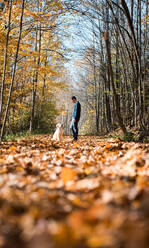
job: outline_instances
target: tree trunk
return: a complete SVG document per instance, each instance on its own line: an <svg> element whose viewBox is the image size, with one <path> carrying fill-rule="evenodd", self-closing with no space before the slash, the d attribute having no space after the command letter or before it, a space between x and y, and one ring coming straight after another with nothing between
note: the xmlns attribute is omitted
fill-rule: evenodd
<svg viewBox="0 0 149 248"><path fill-rule="evenodd" d="M2 119L2 114L3 106L4 90L5 85L6 71L7 64L8 50L9 37L10 29L11 20L12 4L12 0L10 0L9 3L9 14L8 25L8 29L6 39L5 51L4 58L3 74L2 77L1 89L0 98L0 125L1 127Z"/></svg>
<svg viewBox="0 0 149 248"><path fill-rule="evenodd" d="M41 26L39 26L39 47L38 51L39 55L38 54L37 68L35 74L35 80L33 77L33 84L32 99L32 108L31 113L30 128L30 132L32 132L34 128L34 124L35 108L36 98L36 94L38 79L39 70L40 60L41 44ZM35 51L37 51L38 35L38 26L37 24L36 36L36 40Z"/></svg>
<svg viewBox="0 0 149 248"><path fill-rule="evenodd" d="M109 46L109 38L106 32L105 31L104 36L106 47L108 62L110 75L111 79L112 89L115 102L116 112L118 120L119 125L121 128L124 134L124 136L127 132L125 125L124 126L120 111L119 110L119 103L118 98L115 87L114 82L113 72L112 68L111 57L111 52Z"/></svg>

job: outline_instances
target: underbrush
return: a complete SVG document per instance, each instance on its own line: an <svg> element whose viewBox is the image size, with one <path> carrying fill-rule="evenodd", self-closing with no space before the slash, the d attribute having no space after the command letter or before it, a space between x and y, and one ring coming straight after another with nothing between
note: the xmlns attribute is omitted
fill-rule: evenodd
<svg viewBox="0 0 149 248"><path fill-rule="evenodd" d="M47 134L47 132L45 132L42 130L36 130L32 132L28 131L22 131L12 134L8 134L4 136L3 140L6 141L15 141L22 138L23 140L23 138L27 138L42 134Z"/></svg>
<svg viewBox="0 0 149 248"><path fill-rule="evenodd" d="M18 140L20 138L29 138L27 137L32 136L31 132L27 131L20 131L22 132L18 132L14 134L8 134L4 136L3 140L6 141Z"/></svg>
<svg viewBox="0 0 149 248"><path fill-rule="evenodd" d="M108 134L107 137L108 138L114 138L124 142L136 142L137 140L137 131L131 130L130 130L124 135L121 130L122 129L117 129L119 130L115 130L115 131Z"/></svg>

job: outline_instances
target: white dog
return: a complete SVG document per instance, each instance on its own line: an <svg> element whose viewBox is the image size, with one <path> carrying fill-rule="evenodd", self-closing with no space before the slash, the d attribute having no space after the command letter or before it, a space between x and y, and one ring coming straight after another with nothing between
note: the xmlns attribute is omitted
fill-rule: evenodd
<svg viewBox="0 0 149 248"><path fill-rule="evenodd" d="M56 126L56 130L53 136L52 140L60 142L58 141L61 141L62 137L62 124L60 123L59 122Z"/></svg>

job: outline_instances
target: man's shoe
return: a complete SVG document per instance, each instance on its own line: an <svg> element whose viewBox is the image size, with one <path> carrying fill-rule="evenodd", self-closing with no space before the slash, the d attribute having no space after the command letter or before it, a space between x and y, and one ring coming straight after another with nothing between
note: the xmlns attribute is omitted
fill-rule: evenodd
<svg viewBox="0 0 149 248"><path fill-rule="evenodd" d="M74 141L74 138L71 138L67 141L72 142Z"/></svg>

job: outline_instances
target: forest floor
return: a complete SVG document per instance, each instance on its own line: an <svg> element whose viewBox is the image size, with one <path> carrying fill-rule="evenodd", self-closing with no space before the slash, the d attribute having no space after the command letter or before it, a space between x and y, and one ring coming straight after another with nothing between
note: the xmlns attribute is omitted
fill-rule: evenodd
<svg viewBox="0 0 149 248"><path fill-rule="evenodd" d="M7 248L119 248L149 248L149 144L129 143L125 143L115 139L105 139L98 137L79 137L78 143L73 143L70 137L64 137L64 140L59 144L52 144L50 136L46 135L40 135L26 139L21 139L17 141L3 142L0 145L0 247Z"/></svg>

